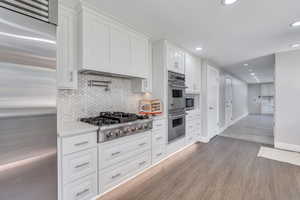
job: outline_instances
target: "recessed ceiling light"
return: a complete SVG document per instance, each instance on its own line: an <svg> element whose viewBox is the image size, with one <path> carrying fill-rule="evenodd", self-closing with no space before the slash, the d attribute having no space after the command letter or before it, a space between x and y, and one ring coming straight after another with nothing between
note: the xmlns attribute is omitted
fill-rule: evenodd
<svg viewBox="0 0 300 200"><path fill-rule="evenodd" d="M300 43L295 44L291 45L292 48L296 48L300 47Z"/></svg>
<svg viewBox="0 0 300 200"><path fill-rule="evenodd" d="M204 49L201 47L196 47L196 51L202 51Z"/></svg>
<svg viewBox="0 0 300 200"><path fill-rule="evenodd" d="M230 5L235 3L238 1L236 0L222 0L222 4L226 5Z"/></svg>
<svg viewBox="0 0 300 200"><path fill-rule="evenodd" d="M246 63L242 65L246 66L250 66L249 65L248 63Z"/></svg>
<svg viewBox="0 0 300 200"><path fill-rule="evenodd" d="M255 73L249 73L253 76L255 76Z"/></svg>
<svg viewBox="0 0 300 200"><path fill-rule="evenodd" d="M299 27L300 25L300 21L297 21L293 23L289 26L294 27Z"/></svg>

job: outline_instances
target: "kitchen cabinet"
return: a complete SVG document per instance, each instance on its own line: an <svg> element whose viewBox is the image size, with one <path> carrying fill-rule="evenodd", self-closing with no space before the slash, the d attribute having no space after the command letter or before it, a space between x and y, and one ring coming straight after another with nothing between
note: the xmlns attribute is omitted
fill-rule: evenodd
<svg viewBox="0 0 300 200"><path fill-rule="evenodd" d="M59 5L58 15L59 15L58 19L57 36L57 79L58 89L77 89L77 65L76 42L76 13L72 10L61 5Z"/></svg>
<svg viewBox="0 0 300 200"><path fill-rule="evenodd" d="M148 55L147 62L148 60L147 66L148 64L148 75L146 79L142 79L138 78L132 79L132 89L134 93L152 93L152 45L150 41L147 48L148 48ZM141 56L139 57L143 57L145 56ZM140 60L142 60L141 58Z"/></svg>
<svg viewBox="0 0 300 200"><path fill-rule="evenodd" d="M274 84L270 83L266 84L262 84L261 87L261 96L273 96L275 95L275 91Z"/></svg>
<svg viewBox="0 0 300 200"><path fill-rule="evenodd" d="M179 48L172 44L168 43L167 44L167 69L174 72L184 74L185 70L185 55L184 51L183 51Z"/></svg>
<svg viewBox="0 0 300 200"><path fill-rule="evenodd" d="M107 17L101 15L95 11L83 6L79 14L79 41L80 45L79 52L79 56L80 60L79 65L79 70L89 70L123 76L142 78L147 79L149 75L148 54L148 45L149 39L145 36Z"/></svg>
<svg viewBox="0 0 300 200"><path fill-rule="evenodd" d="M188 53L186 53L185 56L185 66L186 84L187 87L186 92L188 94L200 94L201 88L201 62L200 58L197 57Z"/></svg>
<svg viewBox="0 0 300 200"><path fill-rule="evenodd" d="M107 67L110 63L110 26L99 18L97 15L92 14L88 12L82 12L79 16L79 42L80 46L79 51L79 68L85 68L90 70L99 71L105 71Z"/></svg>

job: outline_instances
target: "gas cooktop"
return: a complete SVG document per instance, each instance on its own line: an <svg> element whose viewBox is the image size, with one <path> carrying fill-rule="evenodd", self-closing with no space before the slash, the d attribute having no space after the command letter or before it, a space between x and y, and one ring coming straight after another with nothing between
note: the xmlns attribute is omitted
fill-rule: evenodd
<svg viewBox="0 0 300 200"><path fill-rule="evenodd" d="M104 142L108 141L122 137L132 135L138 133L144 132L152 129L152 120L148 116L142 115L137 115L132 113L116 112L101 112L99 116L95 117L85 118L81 118L80 121L94 125L99 126L98 137L98 142Z"/></svg>
<svg viewBox="0 0 300 200"><path fill-rule="evenodd" d="M138 120L149 119L149 117L145 115L137 115L132 113L116 112L101 112L99 116L86 118L81 118L80 121L88 123L94 125L101 126L117 124L131 122Z"/></svg>

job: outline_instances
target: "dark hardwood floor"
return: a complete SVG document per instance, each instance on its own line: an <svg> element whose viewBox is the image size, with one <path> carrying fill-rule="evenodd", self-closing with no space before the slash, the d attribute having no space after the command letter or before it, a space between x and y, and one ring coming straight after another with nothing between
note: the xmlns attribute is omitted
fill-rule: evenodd
<svg viewBox="0 0 300 200"><path fill-rule="evenodd" d="M142 174L134 179L97 200L300 200L300 167L295 166L288 164L256 157L261 144L222 137L216 137L213 141L208 144L197 143Z"/></svg>

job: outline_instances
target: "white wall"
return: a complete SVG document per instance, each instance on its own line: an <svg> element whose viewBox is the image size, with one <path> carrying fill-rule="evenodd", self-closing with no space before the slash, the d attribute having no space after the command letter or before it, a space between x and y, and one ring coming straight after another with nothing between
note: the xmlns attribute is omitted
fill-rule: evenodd
<svg viewBox="0 0 300 200"><path fill-rule="evenodd" d="M300 88L300 50L295 51L276 53L275 80L275 97L276 101L275 106L275 146L278 148L288 149L289 150L300 151Z"/></svg>

